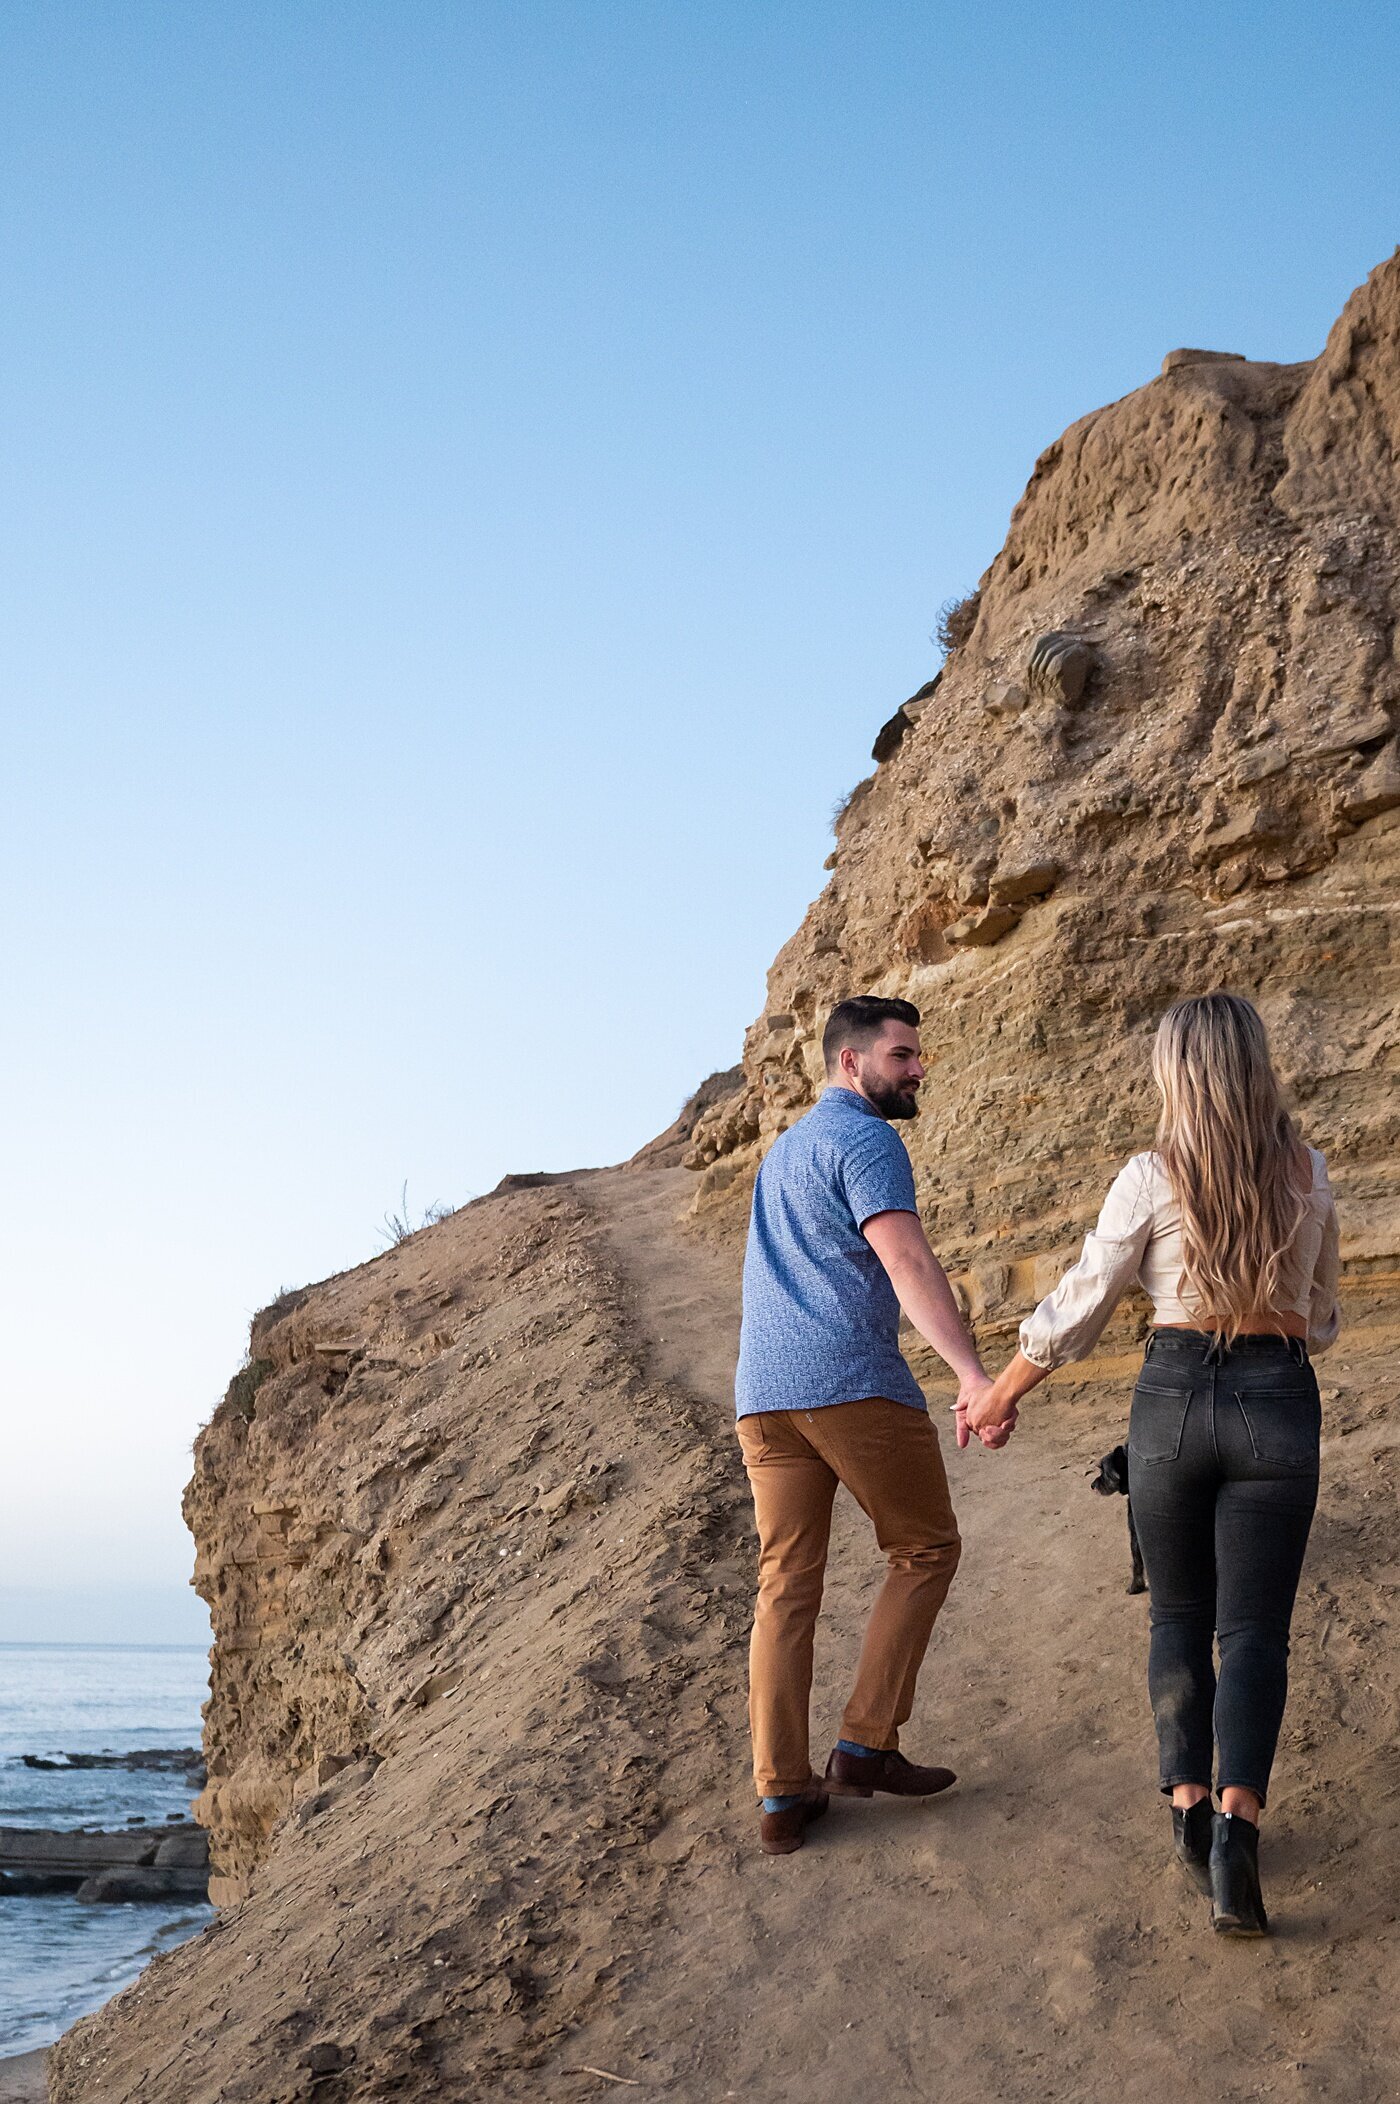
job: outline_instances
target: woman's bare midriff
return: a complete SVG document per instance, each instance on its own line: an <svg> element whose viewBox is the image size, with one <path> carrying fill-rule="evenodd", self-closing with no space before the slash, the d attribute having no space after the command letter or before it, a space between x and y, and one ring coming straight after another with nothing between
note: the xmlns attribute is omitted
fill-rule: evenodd
<svg viewBox="0 0 1400 2104"><path fill-rule="evenodd" d="M1261 1313L1247 1318L1238 1334L1238 1338L1277 1335L1282 1335L1306 1342L1308 1327L1307 1318L1293 1311L1279 1313ZM1195 1331L1201 1329L1201 1324L1156 1324L1157 1329Z"/></svg>

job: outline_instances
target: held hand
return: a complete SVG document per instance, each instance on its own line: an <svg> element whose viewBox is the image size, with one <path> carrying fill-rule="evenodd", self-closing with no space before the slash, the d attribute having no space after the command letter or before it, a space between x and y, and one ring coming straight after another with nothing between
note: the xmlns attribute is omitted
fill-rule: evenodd
<svg viewBox="0 0 1400 2104"><path fill-rule="evenodd" d="M1018 1410L1013 1406L1009 1415L999 1425L985 1428L979 1431L978 1435L984 1446L990 1450L999 1449L1007 1444L1018 1421Z"/></svg>
<svg viewBox="0 0 1400 2104"><path fill-rule="evenodd" d="M986 1449L995 1450L1006 1445L1018 1421L1018 1411L1013 1404L1008 1415L997 1424L976 1427L978 1437ZM961 1404L954 1404L957 1446L961 1449L968 1446L972 1432L968 1409Z"/></svg>
<svg viewBox="0 0 1400 2104"><path fill-rule="evenodd" d="M1047 1376L1048 1369L1042 1368L1018 1351L996 1379L970 1400L966 1411L959 1416L959 1425L976 1434L986 1446L993 1448L1005 1445L1018 1421L1019 1402Z"/></svg>
<svg viewBox="0 0 1400 2104"><path fill-rule="evenodd" d="M954 1406L957 1445L961 1450L969 1444L971 1426L969 1412L985 1398L993 1384L987 1375L979 1369L961 1376L956 1402Z"/></svg>
<svg viewBox="0 0 1400 2104"><path fill-rule="evenodd" d="M987 1381L969 1405L967 1419L969 1430L978 1434L986 1444L1002 1445L1014 1427L1018 1416L1016 1405L1006 1393L1000 1382ZM991 1441L986 1435L1004 1431L1005 1437Z"/></svg>

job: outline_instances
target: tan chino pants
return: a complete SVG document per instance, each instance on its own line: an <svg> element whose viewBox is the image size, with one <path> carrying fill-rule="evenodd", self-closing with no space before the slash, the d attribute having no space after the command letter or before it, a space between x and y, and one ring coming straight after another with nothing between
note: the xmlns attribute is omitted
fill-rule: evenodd
<svg viewBox="0 0 1400 2104"><path fill-rule="evenodd" d="M815 1626L820 1608L835 1490L843 1482L869 1517L888 1562L887 1576L873 1608L840 1736L876 1749L896 1748L899 1729L911 1713L918 1670L959 1559L960 1541L936 1431L925 1413L887 1399L869 1398L823 1408L761 1413L739 1419L738 1433L753 1494L759 1541L759 1587L750 1651L750 1718L758 1796L796 1793L810 1779L809 1706Z"/></svg>

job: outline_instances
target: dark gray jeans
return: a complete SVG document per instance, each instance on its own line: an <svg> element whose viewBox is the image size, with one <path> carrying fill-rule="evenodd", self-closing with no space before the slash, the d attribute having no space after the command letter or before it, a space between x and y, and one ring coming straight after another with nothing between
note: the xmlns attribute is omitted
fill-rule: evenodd
<svg viewBox="0 0 1400 2104"><path fill-rule="evenodd" d="M1150 1592L1149 1688L1159 1744L1161 1788L1188 1783L1210 1786L1218 1749L1218 1788L1247 1787L1264 1800L1285 1705L1291 1616L1317 1494L1321 1405L1315 1376L1302 1345L1279 1337L1244 1337L1218 1355L1205 1332L1154 1330L1133 1398L1128 1445L1131 1501Z"/></svg>

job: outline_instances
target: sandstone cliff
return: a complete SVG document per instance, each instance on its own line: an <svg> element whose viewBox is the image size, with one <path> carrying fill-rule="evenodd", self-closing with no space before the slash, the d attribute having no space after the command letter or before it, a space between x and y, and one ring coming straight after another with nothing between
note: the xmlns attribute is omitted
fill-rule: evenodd
<svg viewBox="0 0 1400 2104"><path fill-rule="evenodd" d="M698 1207L735 1206L768 1141L808 1106L820 1084L819 1033L833 1000L856 989L905 996L921 1007L932 1073L911 1142L926 1217L984 1329L1004 1332L1054 1277L1123 1157L1151 1136L1146 1050L1156 1016L1176 993L1225 984L1257 997L1309 1131L1334 1162L1350 1267L1394 1269L1400 1238L1396 911L1400 908L1400 554L1394 534L1400 498L1400 255L1353 296L1317 362L1283 367L1208 352L1174 351L1151 383L1075 425L1042 456L942 674L884 728L877 772L858 787L839 821L831 880L771 969L766 1007L745 1041L745 1088L700 1118L687 1161L702 1172Z"/></svg>

